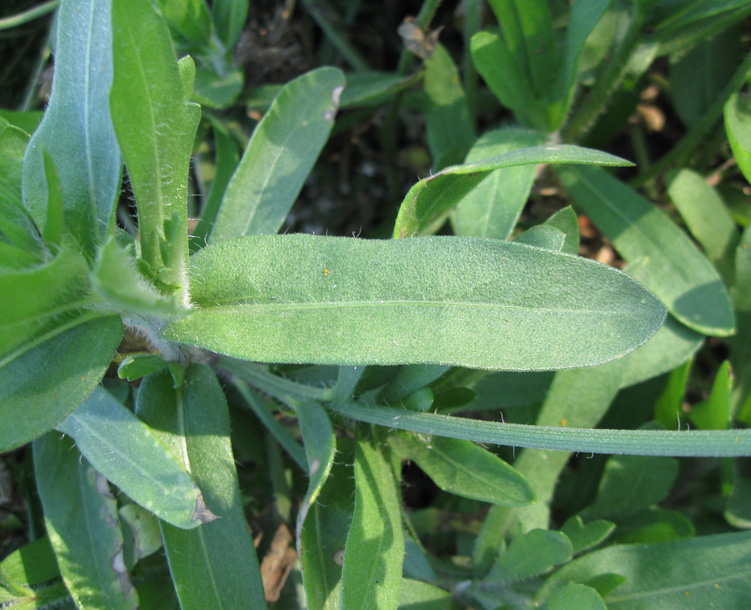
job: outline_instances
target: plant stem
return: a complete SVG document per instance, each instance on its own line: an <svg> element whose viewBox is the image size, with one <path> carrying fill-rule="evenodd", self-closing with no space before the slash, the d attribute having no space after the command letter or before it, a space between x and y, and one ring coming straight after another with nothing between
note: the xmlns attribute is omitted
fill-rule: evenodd
<svg viewBox="0 0 751 610"><path fill-rule="evenodd" d="M0 19L0 30L10 29L22 25L47 14L55 10L60 3L60 0L52 0L12 16Z"/></svg>

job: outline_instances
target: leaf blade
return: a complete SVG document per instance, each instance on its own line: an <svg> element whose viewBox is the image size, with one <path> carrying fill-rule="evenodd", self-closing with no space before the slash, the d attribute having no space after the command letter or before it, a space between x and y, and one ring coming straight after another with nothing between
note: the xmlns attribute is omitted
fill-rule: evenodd
<svg viewBox="0 0 751 610"><path fill-rule="evenodd" d="M301 235L247 237L208 246L192 258L192 295L200 308L166 329L166 337L250 360L350 364L436 363L511 370L562 368L596 364L626 353L647 339L663 321L664 309L658 301L632 280L612 269L586 260L500 240L444 237L381 241ZM599 287L585 296L575 282Z"/></svg>

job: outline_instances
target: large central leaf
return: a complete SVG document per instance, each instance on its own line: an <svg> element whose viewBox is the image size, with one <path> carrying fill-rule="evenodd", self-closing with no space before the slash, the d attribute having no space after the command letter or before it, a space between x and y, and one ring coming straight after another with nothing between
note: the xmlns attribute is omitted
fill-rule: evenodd
<svg viewBox="0 0 751 610"><path fill-rule="evenodd" d="M655 297L627 275L599 263L522 244L477 238L431 237L384 241L305 235L243 237L211 245L193 257L190 278L194 311L165 330L168 338L249 360L352 364L437 363L489 369L532 370L588 366L614 359L643 344L662 324L666 309Z"/></svg>

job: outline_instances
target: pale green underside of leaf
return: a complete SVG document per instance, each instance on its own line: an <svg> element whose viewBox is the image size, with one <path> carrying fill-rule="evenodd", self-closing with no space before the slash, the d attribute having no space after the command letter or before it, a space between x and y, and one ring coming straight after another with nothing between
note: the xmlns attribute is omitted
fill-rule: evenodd
<svg viewBox="0 0 751 610"><path fill-rule="evenodd" d="M188 529L199 526L201 522L195 515L200 491L186 469L167 449L152 430L129 410L119 403L101 386L56 428L74 438L79 449L89 462L110 481L116 485L131 498L163 519L179 527Z"/></svg>
<svg viewBox="0 0 751 610"><path fill-rule="evenodd" d="M472 163L451 166L434 175L422 180L412 187L403 200L396 220L393 237L398 238L410 237L422 232L437 221L441 216L449 211L493 170L511 167L544 163L553 164L588 164L612 166L632 165L631 163L621 158L602 152L571 145L558 144L524 148Z"/></svg>
<svg viewBox="0 0 751 610"><path fill-rule="evenodd" d="M52 546L55 551L64 581L79 608L105 608L113 610L135 610L138 606L138 596L131 582L123 561L123 540L117 512L117 503L105 478L90 465L76 449L71 439L65 438L55 431L35 440L33 447L37 486L44 510L45 522Z"/></svg>
<svg viewBox="0 0 751 610"><path fill-rule="evenodd" d="M340 70L328 67L309 72L284 86L257 127L227 188L210 237L211 243L245 235L274 234L281 226L330 133L339 104L339 99L344 83L344 75Z"/></svg>
<svg viewBox="0 0 751 610"><path fill-rule="evenodd" d="M72 232L85 255L92 259L96 247L112 227L113 211L120 187L121 161L109 112L109 92L113 77L112 52L111 2L106 0L63 1L58 18L56 70L49 104L41 124L32 137L27 150L23 173L24 202L39 228L45 225L47 194L42 148L50 155L59 172L62 185L65 223L68 231Z"/></svg>
<svg viewBox="0 0 751 610"><path fill-rule="evenodd" d="M117 317L107 317L87 320L19 353L0 362L0 418L4 424L0 428L0 452L19 446L39 436L59 423L79 405L98 385L108 366L122 336L122 321Z"/></svg>
<svg viewBox="0 0 751 610"><path fill-rule="evenodd" d="M625 576L626 580L605 597L608 610L705 610L709 608L744 608L751 597L751 564L747 561L751 548L751 531L698 537L691 539L652 544L618 545L588 554L565 566L550 578L537 597L543 597L554 589L568 582L586 583L589 579L600 574L613 573Z"/></svg>
<svg viewBox="0 0 751 610"><path fill-rule="evenodd" d="M435 237L383 241L301 235L247 237L212 245L192 258L191 289L196 306L192 314L166 329L165 337L245 359L262 361L361 364L433 363L491 369L536 370L595 365L619 357L645 342L661 326L665 313L662 305L631 278L609 267L586 260L520 244L476 238Z"/></svg>
<svg viewBox="0 0 751 610"><path fill-rule="evenodd" d="M690 241L687 236L660 211L628 187L599 168L572 168L559 169L561 179L579 206L612 241L619 253L630 263L638 262L650 280L648 284L659 298L666 304L673 315L689 327L705 334L724 336L734 333L734 319L729 296L718 274L707 259Z"/></svg>

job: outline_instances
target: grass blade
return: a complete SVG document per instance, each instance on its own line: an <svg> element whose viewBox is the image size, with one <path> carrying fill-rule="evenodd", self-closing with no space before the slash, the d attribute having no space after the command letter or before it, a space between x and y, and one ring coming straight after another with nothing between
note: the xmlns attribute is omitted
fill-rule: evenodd
<svg viewBox="0 0 751 610"><path fill-rule="evenodd" d="M751 430L706 431L614 430L508 424L426 413L420 413L385 407L354 402L339 404L331 404L330 408L345 416L358 421L431 435L470 440L474 442L574 452L643 455L658 455L682 457L736 457L751 456Z"/></svg>

